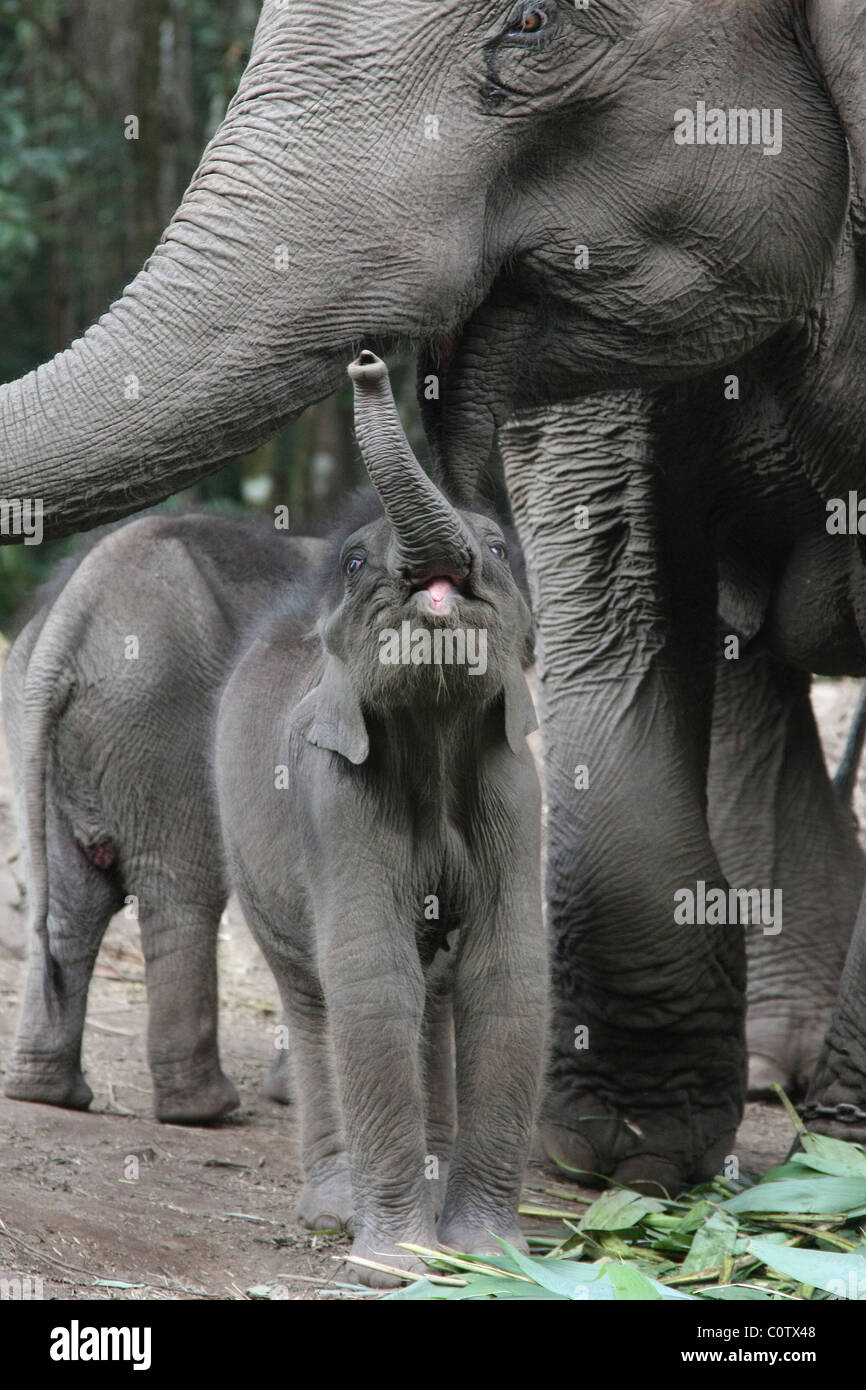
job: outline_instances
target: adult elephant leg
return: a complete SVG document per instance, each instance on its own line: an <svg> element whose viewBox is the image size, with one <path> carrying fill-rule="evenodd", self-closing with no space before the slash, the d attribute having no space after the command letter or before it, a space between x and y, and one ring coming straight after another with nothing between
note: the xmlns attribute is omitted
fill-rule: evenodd
<svg viewBox="0 0 866 1390"><path fill-rule="evenodd" d="M742 931L722 926L681 924L675 917L677 890L726 886L707 829L706 790L715 643L715 561L703 531L700 497L690 495L684 464L695 452L678 439L650 474L653 429L643 397L617 395L509 426L501 441L514 515L526 554L537 619L539 684L549 804L547 893L552 937L554 1003L553 1056L542 1138L551 1157L578 1169L675 1190L687 1179L708 1177L731 1150L745 1090L744 1007L745 961Z"/></svg>
<svg viewBox="0 0 866 1390"><path fill-rule="evenodd" d="M157 872L152 867L139 891L134 877L130 881L130 892L138 898L142 946L145 957L148 1004L148 1059L154 1087L154 1111L157 1119L165 1123L192 1124L214 1120L238 1107L239 1099L235 1087L221 1071L218 1049L218 1014L216 952L217 933L225 897L186 899L174 886L185 881L182 870L174 871L170 862L161 863Z"/></svg>
<svg viewBox="0 0 866 1390"><path fill-rule="evenodd" d="M6 1069L4 1091L11 1098L86 1110L94 1096L81 1068L81 1046L89 984L101 941L112 914L122 900L116 880L90 863L55 801L49 799L46 837L49 890L47 927L51 953L55 966L50 969L40 940L31 940L25 993L14 1050Z"/></svg>
<svg viewBox="0 0 866 1390"><path fill-rule="evenodd" d="M747 927L749 1094L774 1096L773 1083L805 1090L822 1045L836 1000L864 878L864 863L850 812L839 800L827 773L809 698L810 678L760 651L718 662L709 783L710 834L728 880L734 888L780 890L781 921Z"/></svg>

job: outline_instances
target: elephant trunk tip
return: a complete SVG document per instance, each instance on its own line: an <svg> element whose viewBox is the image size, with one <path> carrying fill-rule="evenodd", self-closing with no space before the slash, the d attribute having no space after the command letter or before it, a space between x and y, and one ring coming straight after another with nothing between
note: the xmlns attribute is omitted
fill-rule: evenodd
<svg viewBox="0 0 866 1390"><path fill-rule="evenodd" d="M348 370L350 377L357 387L375 386L388 378L388 371L386 363L369 350L363 350L357 359L350 364Z"/></svg>

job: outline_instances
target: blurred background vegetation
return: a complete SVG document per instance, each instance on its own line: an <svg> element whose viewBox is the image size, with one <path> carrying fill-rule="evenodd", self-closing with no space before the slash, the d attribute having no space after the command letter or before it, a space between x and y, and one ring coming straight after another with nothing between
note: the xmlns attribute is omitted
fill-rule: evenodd
<svg viewBox="0 0 866 1390"><path fill-rule="evenodd" d="M0 341L0 381L13 380L60 351L102 314L143 264L178 205L206 143L218 125L247 62L260 0L0 0ZM207 506L247 511L289 505L293 529L300 530L350 488L364 481L353 440L351 392L347 389L312 408L267 446L230 464L165 505L172 507ZM50 545L0 547L0 631L31 588L44 579L56 559L76 547L75 539ZM419 428L414 408L414 363L407 357L391 364L397 397L416 436ZM139 140L125 139L125 119L139 117Z"/></svg>

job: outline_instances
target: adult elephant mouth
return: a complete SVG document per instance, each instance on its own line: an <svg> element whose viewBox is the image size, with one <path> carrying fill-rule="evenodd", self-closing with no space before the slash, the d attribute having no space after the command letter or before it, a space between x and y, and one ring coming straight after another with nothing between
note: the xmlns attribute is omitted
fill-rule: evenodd
<svg viewBox="0 0 866 1390"><path fill-rule="evenodd" d="M455 358L465 325L460 325L447 333L429 340L426 351L427 355L426 360L446 377Z"/></svg>

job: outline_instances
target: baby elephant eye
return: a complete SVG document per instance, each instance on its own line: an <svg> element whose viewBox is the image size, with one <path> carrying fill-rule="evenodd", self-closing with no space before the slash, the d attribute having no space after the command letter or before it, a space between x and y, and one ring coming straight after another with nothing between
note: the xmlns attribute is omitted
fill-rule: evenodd
<svg viewBox="0 0 866 1390"><path fill-rule="evenodd" d="M527 7L515 20L508 31L513 34L534 34L539 32L549 24L548 14L542 8Z"/></svg>
<svg viewBox="0 0 866 1390"><path fill-rule="evenodd" d="M345 562L344 571L347 577L351 577L358 573L365 565L365 559L356 555L351 557Z"/></svg>
<svg viewBox="0 0 866 1390"><path fill-rule="evenodd" d="M505 546L500 543L496 542L494 543L490 543L489 548L494 557L501 561L507 560L507 552Z"/></svg>

